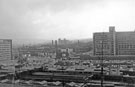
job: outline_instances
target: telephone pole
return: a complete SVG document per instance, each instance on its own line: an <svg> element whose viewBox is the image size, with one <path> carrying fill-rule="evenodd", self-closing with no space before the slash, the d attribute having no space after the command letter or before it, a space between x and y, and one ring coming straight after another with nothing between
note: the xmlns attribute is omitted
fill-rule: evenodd
<svg viewBox="0 0 135 87"><path fill-rule="evenodd" d="M100 58L101 64L101 87L103 87L103 82L104 78L103 74L104 76L103 71L103 62L104 52L103 47L104 49L104 43L103 45L104 39L104 32L103 32L101 44L102 45L101 50L101 60Z"/></svg>

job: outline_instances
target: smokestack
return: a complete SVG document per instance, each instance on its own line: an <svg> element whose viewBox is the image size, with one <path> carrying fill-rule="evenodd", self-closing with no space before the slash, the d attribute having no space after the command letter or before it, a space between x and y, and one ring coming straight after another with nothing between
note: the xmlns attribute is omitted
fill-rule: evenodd
<svg viewBox="0 0 135 87"><path fill-rule="evenodd" d="M68 47L66 50L67 54L68 52Z"/></svg>
<svg viewBox="0 0 135 87"><path fill-rule="evenodd" d="M57 44L57 40L55 40L55 46L56 58L58 57L58 49Z"/></svg>
<svg viewBox="0 0 135 87"><path fill-rule="evenodd" d="M80 42L78 39L78 46Z"/></svg>
<svg viewBox="0 0 135 87"><path fill-rule="evenodd" d="M52 41L52 47L54 44L53 39Z"/></svg>
<svg viewBox="0 0 135 87"><path fill-rule="evenodd" d="M55 40L55 46L57 49L57 40Z"/></svg>

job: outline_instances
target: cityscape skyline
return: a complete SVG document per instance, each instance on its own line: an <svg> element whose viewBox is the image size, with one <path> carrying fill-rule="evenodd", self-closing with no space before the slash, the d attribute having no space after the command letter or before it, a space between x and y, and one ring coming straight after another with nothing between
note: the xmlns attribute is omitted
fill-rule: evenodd
<svg viewBox="0 0 135 87"><path fill-rule="evenodd" d="M108 31L108 27L110 26L114 26L116 27L116 31L134 31L135 27L134 22L135 24L135 9L134 11L135 5L135 1L133 0L81 0L57 0L59 1L51 0L32 0L26 1L28 0L23 1L13 0L12 1L8 0L1 0L0 3L0 8L1 12L0 17L0 35L1 33L0 38L19 39L33 39L54 40L60 38L75 39L92 38L94 32L104 32Z"/></svg>
<svg viewBox="0 0 135 87"><path fill-rule="evenodd" d="M8 86L17 87L80 87L135 87L135 9L135 0L0 0L0 87L10 87Z"/></svg>

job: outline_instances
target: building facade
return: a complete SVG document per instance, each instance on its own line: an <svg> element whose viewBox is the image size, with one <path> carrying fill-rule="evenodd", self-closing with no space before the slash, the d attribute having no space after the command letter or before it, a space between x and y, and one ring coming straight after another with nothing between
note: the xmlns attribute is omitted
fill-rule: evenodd
<svg viewBox="0 0 135 87"><path fill-rule="evenodd" d="M0 39L0 60L11 60L12 58L12 40L8 39Z"/></svg>
<svg viewBox="0 0 135 87"><path fill-rule="evenodd" d="M116 27L113 26L109 27L109 32L104 32L94 33L93 36L94 52L94 55L135 55L135 34L134 30L133 32L117 32L116 33L115 28Z"/></svg>

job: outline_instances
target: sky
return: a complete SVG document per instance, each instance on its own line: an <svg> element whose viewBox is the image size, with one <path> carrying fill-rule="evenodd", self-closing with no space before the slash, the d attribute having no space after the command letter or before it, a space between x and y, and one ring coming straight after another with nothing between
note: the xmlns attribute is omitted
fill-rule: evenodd
<svg viewBox="0 0 135 87"><path fill-rule="evenodd" d="M115 26L115 30L118 31L134 31L135 29L135 0L0 0L0 38L21 39L35 39L54 40L60 38L75 39L92 38L93 36L93 32L108 32L109 26Z"/></svg>

